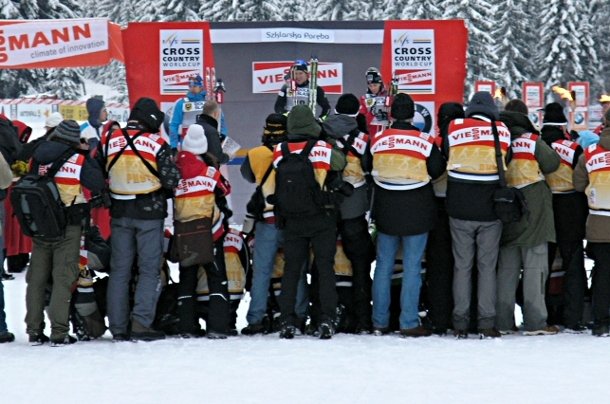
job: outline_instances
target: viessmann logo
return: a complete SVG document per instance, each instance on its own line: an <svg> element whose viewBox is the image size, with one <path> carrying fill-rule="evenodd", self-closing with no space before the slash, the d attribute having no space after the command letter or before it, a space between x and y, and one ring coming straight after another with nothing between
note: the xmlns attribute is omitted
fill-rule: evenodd
<svg viewBox="0 0 610 404"><path fill-rule="evenodd" d="M94 52L108 50L107 21L83 22L49 22L33 24L29 22L5 25L0 30L0 63L10 66L34 62L39 62Z"/></svg>

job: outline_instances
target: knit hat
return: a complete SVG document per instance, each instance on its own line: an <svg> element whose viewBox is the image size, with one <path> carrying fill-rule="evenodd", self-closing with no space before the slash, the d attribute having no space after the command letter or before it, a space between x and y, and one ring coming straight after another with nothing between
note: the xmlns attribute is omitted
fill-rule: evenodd
<svg viewBox="0 0 610 404"><path fill-rule="evenodd" d="M441 130L444 126L448 126L451 121L455 119L464 118L465 116L463 107L460 103L456 102L448 102L442 104L439 108L437 115L437 124Z"/></svg>
<svg viewBox="0 0 610 404"><path fill-rule="evenodd" d="M378 69L374 67L370 67L366 72L366 76L367 84L376 83L382 83L382 78Z"/></svg>
<svg viewBox="0 0 610 404"><path fill-rule="evenodd" d="M307 135L312 138L319 138L321 130L319 125L316 121L311 110L306 105L296 105L289 113L287 121L288 137L290 138L294 135Z"/></svg>
<svg viewBox="0 0 610 404"><path fill-rule="evenodd" d="M395 96L391 106L391 115L393 119L401 121L410 119L414 117L415 108L413 99L409 95L405 93L400 93Z"/></svg>
<svg viewBox="0 0 610 404"><path fill-rule="evenodd" d="M335 109L335 113L338 114L347 115L351 117L354 117L358 115L360 108L360 103L358 99L354 94L348 93L349 94L344 94L340 96L337 102Z"/></svg>
<svg viewBox="0 0 610 404"><path fill-rule="evenodd" d="M287 118L282 114L274 113L269 115L266 119L264 130L264 136L286 136L287 122Z"/></svg>
<svg viewBox="0 0 610 404"><path fill-rule="evenodd" d="M45 126L50 128L54 128L58 126L61 121L63 120L63 116L58 112L53 112L53 113L49 115L45 121Z"/></svg>
<svg viewBox="0 0 610 404"><path fill-rule="evenodd" d="M480 114L497 121L499 118L499 112L494 100L492 96L489 92L484 91L480 91L474 94L465 112L466 117L470 117L477 114Z"/></svg>
<svg viewBox="0 0 610 404"><path fill-rule="evenodd" d="M80 127L76 121L72 120L63 120L55 129L49 139L59 139L78 145L80 144L80 136L81 134Z"/></svg>
<svg viewBox="0 0 610 404"><path fill-rule="evenodd" d="M188 128L187 132L184 138L182 145L182 150L192 153L196 155L201 155L206 153L208 149L208 144L204 129L201 125L197 124L191 124Z"/></svg>
<svg viewBox="0 0 610 404"><path fill-rule="evenodd" d="M150 98L142 97L135 103L134 107L129 116L128 120L136 120L152 133L157 133L166 116L158 107L156 101Z"/></svg>
<svg viewBox="0 0 610 404"><path fill-rule="evenodd" d="M544 110L543 123L543 127L548 125L553 126L559 126L568 125L567 119L563 111L563 106L557 102L553 102L545 106Z"/></svg>
<svg viewBox="0 0 610 404"><path fill-rule="evenodd" d="M530 114L527 106L522 100L516 99L512 99L514 100L511 100L505 105L504 110L518 112L526 115Z"/></svg>

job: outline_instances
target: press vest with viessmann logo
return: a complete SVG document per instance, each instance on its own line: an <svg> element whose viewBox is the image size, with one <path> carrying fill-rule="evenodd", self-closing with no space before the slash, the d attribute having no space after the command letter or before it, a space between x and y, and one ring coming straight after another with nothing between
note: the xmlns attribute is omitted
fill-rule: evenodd
<svg viewBox="0 0 610 404"><path fill-rule="evenodd" d="M585 149L586 168L588 173L590 182L585 191L588 197L589 213L597 215L610 216L610 151L604 149L598 145L594 144Z"/></svg>
<svg viewBox="0 0 610 404"><path fill-rule="evenodd" d="M566 139L562 139L552 143L551 146L558 154L560 158L560 166L555 172L545 175L545 179L553 194L570 193L575 192L572 179L573 173L574 156L579 146L577 143Z"/></svg>
<svg viewBox="0 0 610 404"><path fill-rule="evenodd" d="M151 193L161 188L160 180L148 169L139 156L135 154L128 144L121 130L114 130L109 137L105 134L102 139L103 148L108 146L106 171L115 157L121 150L125 149L108 172L109 184L110 191L117 196L130 196ZM132 141L142 157L157 171L157 165L156 156L165 142L161 137L155 134L143 133ZM128 129L127 135L133 137L138 134L140 130Z"/></svg>
<svg viewBox="0 0 610 404"><path fill-rule="evenodd" d="M450 150L449 159L447 168L449 179L453 178L474 181L495 181L499 180L496 158L494 138L491 123L487 121L470 118L456 119L449 124L448 139ZM500 143L501 152L504 160L508 151L511 141L510 131L502 122L496 122Z"/></svg>
<svg viewBox="0 0 610 404"><path fill-rule="evenodd" d="M509 186L517 188L522 188L528 185L544 180L541 170L535 155L536 147L536 143L539 137L535 134L531 133L525 133L511 142L511 148L513 154L506 173L507 182Z"/></svg>

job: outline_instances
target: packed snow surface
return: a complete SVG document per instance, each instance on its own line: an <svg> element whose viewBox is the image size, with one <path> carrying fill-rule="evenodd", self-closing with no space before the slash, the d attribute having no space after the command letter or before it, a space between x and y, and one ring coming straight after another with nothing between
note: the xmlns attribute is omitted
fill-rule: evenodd
<svg viewBox="0 0 610 404"><path fill-rule="evenodd" d="M16 334L16 342L0 345L0 403L255 403L473 403L482 402L505 403L608 403L607 382L610 371L610 340L584 335L562 334L542 337L506 336L496 340L477 340L473 334L468 340L454 340L451 336L414 339L403 339L395 335L381 337L338 334L329 341L306 336L281 341L276 334L250 337L242 336L221 340L167 338L164 342L112 343L109 331L101 339L65 347L29 346L23 321L25 314L25 274L16 274L16 280L4 282L9 329ZM245 326L248 298L240 305L238 328Z"/></svg>

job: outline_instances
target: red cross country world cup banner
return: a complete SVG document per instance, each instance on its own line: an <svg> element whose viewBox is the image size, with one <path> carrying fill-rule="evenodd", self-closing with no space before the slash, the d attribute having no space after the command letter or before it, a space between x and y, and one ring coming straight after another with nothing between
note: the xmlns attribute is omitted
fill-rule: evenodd
<svg viewBox="0 0 610 404"><path fill-rule="evenodd" d="M94 19L38 20L34 21L20 20L8 20L0 21L0 69L58 68L97 66L108 64L113 59L123 62L123 53L120 26L102 18Z"/></svg>
<svg viewBox="0 0 610 404"><path fill-rule="evenodd" d="M252 93L278 93L285 82L284 78L294 64L294 61L275 61L271 62L253 62L252 75ZM324 62L320 61L318 65L318 85L322 87L326 94L343 94L343 64L334 62Z"/></svg>
<svg viewBox="0 0 610 404"><path fill-rule="evenodd" d="M448 20L444 21L385 21L381 69L382 77L388 82L393 78L397 80L399 92L406 92L414 99L416 111L413 124L426 133L436 133L437 128L435 122L438 107L445 102L463 102L466 73L466 56L468 33L463 20Z"/></svg>
<svg viewBox="0 0 610 404"><path fill-rule="evenodd" d="M130 102L132 106L140 97L148 97L154 99L161 105L168 103L173 103L181 96L185 96L188 90L188 80L190 76L199 75L205 80L205 72L207 68L214 69L214 61L209 26L208 22L187 22L181 23L173 22L171 23L130 23L123 33L123 37L127 83L130 96Z"/></svg>

